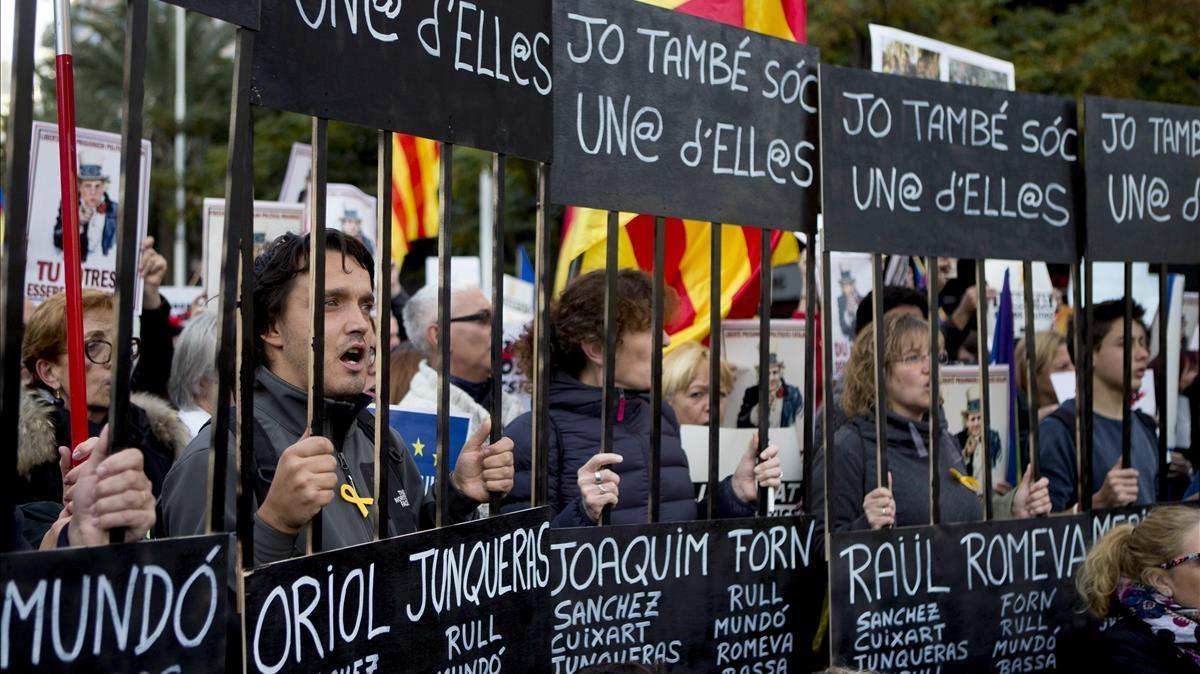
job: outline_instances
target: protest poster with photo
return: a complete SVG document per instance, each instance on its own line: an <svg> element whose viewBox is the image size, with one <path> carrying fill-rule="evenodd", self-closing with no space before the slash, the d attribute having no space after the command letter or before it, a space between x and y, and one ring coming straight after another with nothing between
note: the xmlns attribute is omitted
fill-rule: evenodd
<svg viewBox="0 0 1200 674"><path fill-rule="evenodd" d="M326 198L326 228L340 230L348 236L354 237L364 244L373 257L376 252L375 240L376 234L376 198L349 184L332 183L327 185Z"/></svg>
<svg viewBox="0 0 1200 674"><path fill-rule="evenodd" d="M772 428L786 428L802 425L804 406L804 374L805 322L801 320L772 320L769 357L770 368L769 383L771 388L768 426ZM757 428L760 407L758 397L759 323L757 320L729 320L722 323L722 357L734 370L734 378L722 424L727 427Z"/></svg>
<svg viewBox="0 0 1200 674"><path fill-rule="evenodd" d="M255 200L254 205L254 255L256 256L267 243L288 232L303 233L307 231L307 223L304 217L304 207L300 204ZM222 255L225 209L224 198L205 198L202 205L203 251L204 287L208 298L218 297L220 289L218 282Z"/></svg>
<svg viewBox="0 0 1200 674"><path fill-rule="evenodd" d="M77 127L77 173L80 253L82 265L81 287L113 292L116 286L118 216L121 208L121 137L116 134ZM33 122L30 174L30 195L25 297L35 305L65 290L65 283L58 139L57 125L45 122ZM137 236L139 242L146 236L151 152L151 143L144 139L141 144ZM134 315L140 314L141 282L139 278L136 283Z"/></svg>
<svg viewBox="0 0 1200 674"><path fill-rule="evenodd" d="M865 300L873 288L872 271L872 257L865 253L852 253L830 252L830 282L832 286L831 293L835 320L831 323L834 380L840 380L849 358L855 336L856 316L859 305Z"/></svg>
<svg viewBox="0 0 1200 674"><path fill-rule="evenodd" d="M513 350L514 344L532 323L534 315L534 284L519 278L505 274L503 288L503 313L504 325L502 362L500 367L502 376L502 389L505 394L515 396L520 403L522 411L529 411L531 407L531 393L525 386L526 376L518 370Z"/></svg>
<svg viewBox="0 0 1200 674"><path fill-rule="evenodd" d="M770 433L768 441L778 447L782 472L780 488L775 490L767 513L772 516L801 515L803 495L803 460L801 443L802 425L796 425L789 429L779 429ZM703 425L683 424L680 428L682 447L688 459L689 473L698 500L705 498L706 494L709 460L708 426ZM748 428L721 428L719 438L718 475L722 479L733 474L738 464L748 450L757 430ZM814 479L824 479L819 475Z"/></svg>
<svg viewBox="0 0 1200 674"><path fill-rule="evenodd" d="M1009 260L986 259L985 271L988 287L993 291L988 298L988 341L989 353L993 346L994 328L998 321L1000 300L1006 271L1008 275L1013 311L1014 339L1023 339L1025 331L1025 308L1024 281L1021 262ZM1034 325L1036 332L1052 328L1055 315L1063 299L1063 292L1054 288L1051 282L1047 265L1043 262L1033 262Z"/></svg>
<svg viewBox="0 0 1200 674"><path fill-rule="evenodd" d="M279 196L279 201L289 203L302 202L306 201L307 191L311 176L312 156L312 147L308 144L294 142L292 145Z"/></svg>
<svg viewBox="0 0 1200 674"><path fill-rule="evenodd" d="M869 24L873 71L969 85L1011 90L1015 90L1015 69L1013 63L916 34L877 24Z"/></svg>
<svg viewBox="0 0 1200 674"><path fill-rule="evenodd" d="M980 372L978 366L942 366L939 377L943 412L948 432L955 436L964 457L964 464L971 469L971 475L981 479L983 454L980 450L982 438L982 396L980 384ZM994 365L989 368L989 427L987 435L992 467L993 484L1003 480L1007 469L1007 451L1012 441L1009 419L1009 370L1007 365Z"/></svg>

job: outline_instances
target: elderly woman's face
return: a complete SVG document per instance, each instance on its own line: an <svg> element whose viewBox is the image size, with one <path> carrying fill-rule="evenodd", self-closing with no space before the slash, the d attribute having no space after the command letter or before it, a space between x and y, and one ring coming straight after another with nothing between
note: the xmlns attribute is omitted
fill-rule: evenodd
<svg viewBox="0 0 1200 674"><path fill-rule="evenodd" d="M111 312L100 310L91 310L84 313L85 371L87 406L94 411L106 413L109 405L112 376L112 345L115 340L115 328ZM64 401L69 402L71 393L66 351L66 345L63 344L63 353L56 364ZM96 364L95 360L103 361Z"/></svg>
<svg viewBox="0 0 1200 674"><path fill-rule="evenodd" d="M679 422L685 424L705 425L709 423L710 417L709 392L709 374L707 361L699 370L689 386L684 389L673 394L667 401L675 412ZM720 394L720 408L718 414L720 419L724 418L728 392L723 390Z"/></svg>

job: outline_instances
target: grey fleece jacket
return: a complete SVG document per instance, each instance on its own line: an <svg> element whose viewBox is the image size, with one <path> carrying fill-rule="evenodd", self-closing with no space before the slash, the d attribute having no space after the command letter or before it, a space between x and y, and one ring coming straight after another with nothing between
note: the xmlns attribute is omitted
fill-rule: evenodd
<svg viewBox="0 0 1200 674"><path fill-rule="evenodd" d="M870 527L861 507L865 495L876 488L876 437L874 417L852 417L834 436L834 457L829 476L829 516L832 521L831 531L863 530ZM889 412L886 419L887 443L887 460L893 483L897 526L928 525L930 514L929 466L927 447L929 428L926 421L913 421ZM941 522L946 523L982 520L982 507L979 496L949 474L952 467L965 474L965 468L957 442L944 428L940 434L940 464ZM814 512L820 517L824 515L825 486L822 480L814 479ZM818 452L814 462L814 475L821 475L824 468L824 452Z"/></svg>
<svg viewBox="0 0 1200 674"><path fill-rule="evenodd" d="M212 424L202 429L168 473L159 505L159 531L171 536L203 534L207 503L206 495ZM262 367L257 370L254 395L254 414L276 461L285 449L298 441L307 425L307 394ZM399 471L401 485L396 483L394 469L388 472L389 532L394 536L432 527L435 513L434 497L424 489L421 477L408 447L393 429L393 446L386 454L389 464ZM369 496L373 486L374 441L360 427L356 419L370 400L364 396L354 401L325 400L331 428L330 440L343 459L338 466L339 487L347 482L346 467L360 496ZM342 499L336 490L334 500L323 509L322 550L327 551L371 541L376 525L374 507L365 518L356 506ZM298 556L304 548L305 528L294 536L275 530L254 515L254 548L255 566ZM234 530L236 519L234 443L231 435L226 487L225 530ZM479 504L450 485L452 522L460 522L472 518ZM275 465L257 467L261 476L269 481L275 471Z"/></svg>

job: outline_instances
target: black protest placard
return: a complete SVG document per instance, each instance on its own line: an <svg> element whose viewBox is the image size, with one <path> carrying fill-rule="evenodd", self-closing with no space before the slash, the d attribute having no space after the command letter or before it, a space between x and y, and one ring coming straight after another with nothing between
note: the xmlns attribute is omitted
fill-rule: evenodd
<svg viewBox="0 0 1200 674"><path fill-rule="evenodd" d="M1059 641L1084 628L1088 621L1079 611L1073 584L1074 570L1083 562L1093 538L1093 521L1088 515L1031 520L1013 520L832 534L830 560L831 615L830 622L833 661L849 666L879 672L925 671L956 672L1023 672L1056 670Z"/></svg>
<svg viewBox="0 0 1200 674"><path fill-rule="evenodd" d="M811 671L822 659L813 643L825 595L823 542L811 517L782 517L551 530L548 535L552 574L548 611L551 615L549 666L540 671L568 674L595 663L637 662L662 666L662 671L772 674L787 671Z"/></svg>
<svg viewBox="0 0 1200 674"><path fill-rule="evenodd" d="M545 533L549 526L547 509L539 508L379 541L267 565L245 578L247 671L271 674L278 672L460 672L539 671L546 647L545 604L551 574Z"/></svg>
<svg viewBox="0 0 1200 674"><path fill-rule="evenodd" d="M1076 107L1072 99L953 84L845 68L821 66L823 211L829 247L836 250L983 258L1035 259L1067 263L1076 258L1079 206Z"/></svg>
<svg viewBox="0 0 1200 674"><path fill-rule="evenodd" d="M552 202L695 219L797 230L814 221L818 202L817 49L628 0L555 0L554 5L554 162L550 183Z"/></svg>
<svg viewBox="0 0 1200 674"><path fill-rule="evenodd" d="M259 22L260 0L164 0L164 1L191 11L195 11L226 22L254 30L258 30Z"/></svg>
<svg viewBox="0 0 1200 674"><path fill-rule="evenodd" d="M0 671L31 672L123 671L128 672L212 672L224 669L233 536L221 534L122 545L0 555L0 573L3 605L0 609Z"/></svg>
<svg viewBox="0 0 1200 674"><path fill-rule="evenodd" d="M1200 234L1200 108L1088 96L1085 100L1085 157L1087 188L1087 254L1089 259L1190 264L1200 262L1200 246L1193 245Z"/></svg>
<svg viewBox="0 0 1200 674"><path fill-rule="evenodd" d="M550 0L476 0L472 2L336 2L328 0L291 0L264 2L254 52L251 96L254 104L430 138L543 161L551 160L551 88Z"/></svg>

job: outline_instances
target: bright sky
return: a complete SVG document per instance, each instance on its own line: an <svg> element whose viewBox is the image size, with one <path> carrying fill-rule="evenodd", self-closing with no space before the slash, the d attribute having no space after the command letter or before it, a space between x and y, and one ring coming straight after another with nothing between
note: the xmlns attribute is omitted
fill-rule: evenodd
<svg viewBox="0 0 1200 674"><path fill-rule="evenodd" d="M8 99L10 91L11 61L12 52L15 8L18 1L25 2L29 0L0 0L0 62L4 66L0 75L0 109L6 113L8 109ZM40 41L40 37L53 22L53 0L36 0L37 8L35 40ZM52 50L42 50L39 46L38 60L52 58Z"/></svg>

